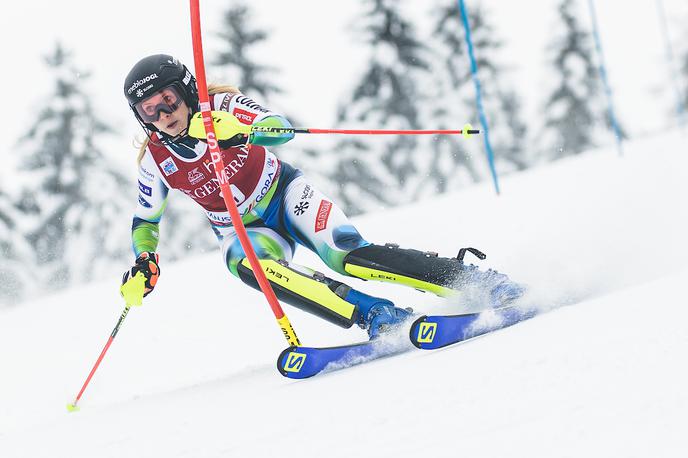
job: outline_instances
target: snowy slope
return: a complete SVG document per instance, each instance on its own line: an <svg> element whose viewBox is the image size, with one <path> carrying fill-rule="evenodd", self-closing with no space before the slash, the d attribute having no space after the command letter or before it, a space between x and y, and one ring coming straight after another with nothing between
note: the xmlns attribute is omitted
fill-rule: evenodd
<svg viewBox="0 0 688 458"><path fill-rule="evenodd" d="M684 292L688 277L688 205L688 161L684 137L675 132L629 144L624 159L609 150L594 152L504 179L502 197L494 196L488 184L413 206L359 218L356 223L368 239L454 254L460 246L475 246L489 253L484 263L531 285L534 297L546 308L572 304L493 335L432 353L417 351L298 383L279 377L273 364L284 342L262 297L228 276L217 254L164 266L159 286L144 306L131 312L82 401L82 412L68 415L64 407L75 395L121 312L117 280L66 292L0 313L0 457L104 457L337 456L529 456L681 456L681 435L685 433L688 377L683 365L688 345ZM304 344L327 345L364 338L362 330L341 330L289 308L289 315ZM418 292L348 280L352 284L424 311L460 311L461 307ZM298 262L321 267L311 254L300 251Z"/></svg>

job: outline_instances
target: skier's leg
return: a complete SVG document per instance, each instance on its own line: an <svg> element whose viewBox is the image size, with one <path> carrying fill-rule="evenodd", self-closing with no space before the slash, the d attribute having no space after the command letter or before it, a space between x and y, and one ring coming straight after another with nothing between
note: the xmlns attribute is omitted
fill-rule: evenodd
<svg viewBox="0 0 688 458"><path fill-rule="evenodd" d="M407 311L397 308L388 300L367 295L310 269L290 263L294 245L272 229L263 227L255 227L246 229L262 267L278 299L344 328L349 328L355 323L367 330L371 338L403 321L411 314ZM232 228L223 231L222 248L229 270L245 283L256 289L260 289L251 267Z"/></svg>
<svg viewBox="0 0 688 458"><path fill-rule="evenodd" d="M294 243L287 240L274 230L266 227L247 227L246 230L256 255L260 259L287 260L292 260L295 247ZM241 262L246 256L238 237L233 227L221 229L220 239L221 249L226 265L232 274L239 278L238 267Z"/></svg>
<svg viewBox="0 0 688 458"><path fill-rule="evenodd" d="M381 333L400 324L410 316L410 312L396 307L388 300L367 295L345 284L327 277L321 273L283 260L264 259L259 261L276 295L280 300L326 320L343 328L350 328L354 323L367 330L370 338L375 338ZM238 266L239 279L258 290L258 283L248 260L244 259Z"/></svg>
<svg viewBox="0 0 688 458"><path fill-rule="evenodd" d="M395 244L376 245L364 240L342 211L302 176L291 182L284 194L285 209L284 213L285 225L291 237L318 254L328 266L339 273L364 279L395 283L434 293L443 297L451 296L467 288L476 286L489 292L491 300L495 306L503 305L522 295L523 288L511 281L504 275L492 270L480 271L476 266L463 264L463 258L443 258L434 253L400 248Z"/></svg>
<svg viewBox="0 0 688 458"><path fill-rule="evenodd" d="M383 246L371 244L351 251L344 259L344 268L350 275L367 280L374 280L402 284L423 291L431 292L443 297L453 296L459 291L476 287L488 293L493 306L505 305L523 295L524 288L510 280L507 276L491 269L480 271L476 265L463 263L463 256L467 250L462 250L456 258L439 257L437 253L419 251L412 249L403 249L395 244L387 244ZM473 249L468 250L484 259L483 253Z"/></svg>
<svg viewBox="0 0 688 458"><path fill-rule="evenodd" d="M344 259L352 250L370 245L361 235L339 207L315 187L303 176L299 176L290 183L283 195L283 224L290 237L317 254L329 268L343 275L349 275L344 268Z"/></svg>

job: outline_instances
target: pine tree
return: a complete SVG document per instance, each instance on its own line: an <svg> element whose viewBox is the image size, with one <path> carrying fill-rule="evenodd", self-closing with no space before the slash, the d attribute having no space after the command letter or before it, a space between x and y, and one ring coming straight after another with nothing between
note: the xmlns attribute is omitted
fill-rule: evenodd
<svg viewBox="0 0 688 458"><path fill-rule="evenodd" d="M438 129L455 129L460 128L468 121L476 120L472 87L470 83L471 77L465 42L463 38L463 25L455 2L450 4L443 1L434 10L434 23L432 37L435 54L432 64L431 82L427 86L434 89L430 94L433 101L426 106L429 111L427 116ZM478 138L469 142L455 136L438 136L433 138L427 150L427 154L431 154L426 180L420 185L419 196L429 192L443 193L462 184L479 181L482 177L475 163L476 156L481 154L481 143Z"/></svg>
<svg viewBox="0 0 688 458"><path fill-rule="evenodd" d="M218 73L225 78L222 82L237 86L241 92L266 107L285 116L293 125L298 126L300 122L296 116L280 107L275 105L276 96L284 93L284 89L278 84L280 72L278 68L257 62L262 55L259 47L269 40L269 34L267 30L261 29L256 26L251 9L246 2L233 2L231 7L224 13L221 32L216 35L221 39L221 49L213 63ZM294 143L291 143L279 148L279 154L281 158L298 167L302 164L305 151Z"/></svg>
<svg viewBox="0 0 688 458"><path fill-rule="evenodd" d="M219 52L217 59L212 63L229 74L232 84L237 85L244 94L255 97L260 94L263 102L267 103L272 95L281 93L282 89L272 82L277 79L273 77L278 70L274 67L258 63L252 59L259 55L254 49L269 37L266 31L250 27L253 25L252 16L248 6L241 2L234 2L232 7L225 12L223 21L222 30L218 35L222 40L226 50Z"/></svg>
<svg viewBox="0 0 688 458"><path fill-rule="evenodd" d="M0 188L0 257L1 261L0 266L0 305L15 303L23 297L29 284L29 275L28 262L31 258L28 251L28 245L21 232L19 226L20 217L17 206L13 201L12 197ZM8 182L3 179L0 184Z"/></svg>
<svg viewBox="0 0 688 458"><path fill-rule="evenodd" d="M545 132L547 156L552 159L579 153L597 144L600 133L599 121L605 121L605 110L597 68L593 60L594 52L592 48L590 33L583 29L579 21L579 16L574 0L561 0L558 10L563 27L553 29L562 32L553 42L551 49L553 53L552 65L560 77L558 85L547 99L545 111L546 115Z"/></svg>
<svg viewBox="0 0 688 458"><path fill-rule="evenodd" d="M483 103L490 130L490 136L497 166L504 171L525 169L528 165L525 153L526 125L521 118L520 103L514 91L505 83L509 74L499 62L499 53L503 44L496 38L495 30L488 21L488 15L479 4L469 10L469 21L483 99ZM433 32L433 41L437 57L433 62L433 82L431 86L435 88L429 118L440 128L461 128L464 122L470 121L478 128L478 115L475 99L475 93L463 24L456 2L442 1L436 11ZM480 136L467 141L456 137L438 137L431 146L433 154L428 184L434 184L436 191L443 192L452 187L481 179L487 173L476 168L475 160L484 158L484 144Z"/></svg>
<svg viewBox="0 0 688 458"><path fill-rule="evenodd" d="M688 49L687 49L683 58L682 72L684 76L685 80L683 88L683 99L684 109L688 111Z"/></svg>
<svg viewBox="0 0 688 458"><path fill-rule="evenodd" d="M399 1L389 0L365 0L366 14L363 20L365 24L365 42L370 46L371 56L364 73L352 92L352 97L339 109L338 120L339 125L353 126L358 124L380 128L413 129L421 128L419 107L425 100L419 86L419 76L427 73L429 66L426 60L427 49L417 37L411 22L402 16L399 10ZM417 162L424 160L416 155L417 138L413 136L398 136L383 138L366 138L364 142L352 136L337 143L334 154L337 159L334 170L329 177L337 183L338 201L349 214L361 213L380 205L389 205L406 202L412 199L412 191L423 177Z"/></svg>
<svg viewBox="0 0 688 458"><path fill-rule="evenodd" d="M123 190L134 188L108 161L98 145L98 140L102 135L110 132L110 128L98 118L92 107L89 97L83 92L83 84L89 76L77 70L71 62L71 55L58 43L51 55L46 58L48 71L55 81L54 93L43 99L33 126L22 140L25 183L22 206L35 209L28 238L34 250L36 272L41 274L38 280L47 288L63 285L71 281L89 280L103 271L109 271L112 261L123 256L130 244L128 237L129 222L122 219L122 215L129 212L131 205L122 197Z"/></svg>

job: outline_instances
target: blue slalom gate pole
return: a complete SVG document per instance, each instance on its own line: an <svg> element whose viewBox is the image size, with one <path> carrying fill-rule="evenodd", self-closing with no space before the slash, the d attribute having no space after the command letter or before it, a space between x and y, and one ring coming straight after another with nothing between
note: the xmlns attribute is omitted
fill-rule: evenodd
<svg viewBox="0 0 688 458"><path fill-rule="evenodd" d="M478 69L475 57L467 11L464 0L459 0L459 7L464 29L471 66L472 78L475 86L476 96L476 102L480 120L482 126L484 142L486 150L489 165L496 193L500 194L499 184L494 162L494 156L489 137L489 132L487 118L484 111L482 100L482 95L480 82L477 73Z"/></svg>
<svg viewBox="0 0 688 458"><path fill-rule="evenodd" d="M669 34L669 29L664 6L663 0L656 0L656 5L666 49L666 58L670 73L670 77L674 88L676 100L676 109L679 121L679 125L683 128L686 124L686 120L685 109L682 92L680 88L678 75L676 69L674 55Z"/></svg>
<svg viewBox="0 0 688 458"><path fill-rule="evenodd" d="M596 49L599 57L599 72L604 88L608 103L608 113L612 126L616 140L618 149L620 155L623 155L622 140L622 136L618 122L615 113L613 102L612 90L608 81L604 56L601 43L594 1L592 0L588 0Z"/></svg>

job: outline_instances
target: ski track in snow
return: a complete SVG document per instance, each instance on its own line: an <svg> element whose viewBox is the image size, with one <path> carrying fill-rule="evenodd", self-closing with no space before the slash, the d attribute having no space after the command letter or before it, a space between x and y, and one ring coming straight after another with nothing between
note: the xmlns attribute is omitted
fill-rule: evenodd
<svg viewBox="0 0 688 458"><path fill-rule="evenodd" d="M65 292L0 312L0 455L4 457L134 457L319 456L337 457L364 456L578 457L582 456L675 457L684 451L688 377L684 367L688 341L685 325L688 313L683 292L688 281L688 204L688 159L683 135L671 133L627 144L624 159L611 150L599 150L502 179L503 195L495 198L488 184L407 207L358 218L355 222L367 239L453 255L462 246L476 246L489 254L479 265L496 268L531 286L529 301L551 311L494 334L431 352L416 350L301 381L284 380L275 370L275 360L285 344L262 297L230 277L217 253L166 266L157 289L144 306L131 311L82 400L80 413L67 414L65 406L76 394L122 311L116 280ZM288 307L287 311L303 343L312 346L333 346L366 338L362 329L342 330ZM468 311L461 298L450 303L415 291L348 279L348 283L426 313ZM301 250L295 261L327 271L313 255Z"/></svg>

